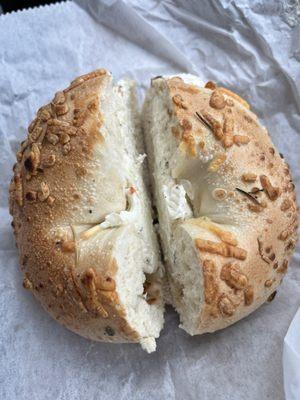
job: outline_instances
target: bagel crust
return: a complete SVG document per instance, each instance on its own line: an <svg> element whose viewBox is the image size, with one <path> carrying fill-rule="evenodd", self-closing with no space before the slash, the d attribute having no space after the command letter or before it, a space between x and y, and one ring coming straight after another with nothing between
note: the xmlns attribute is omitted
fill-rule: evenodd
<svg viewBox="0 0 300 400"><path fill-rule="evenodd" d="M13 217L12 223L20 256L21 267L24 274L23 288L31 290L52 317L73 331L89 339L116 342L139 342L139 335L127 322L124 310L120 303L116 288L114 277L118 266L115 259L110 255L107 246L103 252L100 244L89 251L89 241L80 239L80 231L87 229L95 224L109 211L119 211L124 209L126 200L121 189L102 187L100 196L96 196L98 179L97 169L101 168L95 157L95 151L103 146L103 138L99 130L102 124L102 116L99 111L100 93L112 77L104 70L100 69L76 79L64 90L57 93L51 103L39 109L37 116L28 127L28 136L17 155L17 162L14 166L14 175L10 187L10 211Z"/></svg>

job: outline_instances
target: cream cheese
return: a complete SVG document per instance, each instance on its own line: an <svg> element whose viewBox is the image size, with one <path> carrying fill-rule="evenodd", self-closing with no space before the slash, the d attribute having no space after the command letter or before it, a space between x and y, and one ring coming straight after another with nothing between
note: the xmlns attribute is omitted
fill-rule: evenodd
<svg viewBox="0 0 300 400"><path fill-rule="evenodd" d="M169 215L171 219L183 219L192 217L192 212L187 202L186 196L186 192L183 185L177 184L170 187L165 186L167 185L163 185L163 194L166 200L167 207Z"/></svg>
<svg viewBox="0 0 300 400"><path fill-rule="evenodd" d="M127 197L129 205L129 210L123 210L119 212L113 212L107 215L106 216L104 221L99 225L101 229L106 229L116 227L133 223L137 224L140 219L141 211L141 205L136 191L132 192L132 189L127 189Z"/></svg>

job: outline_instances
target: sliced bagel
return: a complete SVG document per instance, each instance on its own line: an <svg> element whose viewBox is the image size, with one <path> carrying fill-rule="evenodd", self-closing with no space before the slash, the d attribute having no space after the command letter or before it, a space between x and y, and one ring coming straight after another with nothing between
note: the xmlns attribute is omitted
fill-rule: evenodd
<svg viewBox="0 0 300 400"><path fill-rule="evenodd" d="M180 316L182 328L192 335L214 331L225 327L245 317L272 296L287 270L288 262L296 241L297 217L294 188L288 166L274 147L266 129L262 126L245 101L235 94L210 82L205 85L196 77L188 75L173 77L158 77L153 79L143 109L144 131L150 168L153 174L152 186L159 217L159 228L172 295L173 303Z"/></svg>
<svg viewBox="0 0 300 400"><path fill-rule="evenodd" d="M104 70L98 70L75 79L68 88L56 94L52 102L39 110L36 119L30 124L28 137L22 144L18 154L10 190L10 206L24 277L24 287L30 289L44 307L54 318L73 331L90 339L117 342L139 342L148 352L155 351L155 341L163 325L163 305L161 293L161 275L157 243L152 224L151 208L143 179L142 153L143 146L136 108L133 85L125 81L113 86L111 74Z"/></svg>

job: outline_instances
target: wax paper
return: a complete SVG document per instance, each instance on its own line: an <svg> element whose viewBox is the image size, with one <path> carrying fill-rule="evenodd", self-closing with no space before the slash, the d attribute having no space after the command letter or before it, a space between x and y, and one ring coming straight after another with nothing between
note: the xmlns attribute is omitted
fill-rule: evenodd
<svg viewBox="0 0 300 400"><path fill-rule="evenodd" d="M300 303L300 258L299 247L275 299L241 321L220 332L191 337L178 327L178 317L171 308L167 308L165 326L157 343L157 352L147 355L138 345L94 343L82 338L60 326L45 313L30 292L24 290L7 207L7 189L19 142L25 138L26 129L37 108L49 101L57 90L66 87L71 79L99 67L107 68L118 78L129 77L138 80L140 100L152 76L182 72L196 73L203 79L212 79L235 91L247 100L269 130L273 140L290 164L299 195L300 181L300 114L299 84L300 80L300 7L298 1L220 0L211 1L157 0L94 0L75 3L67 2L0 16L0 272L0 398L4 400L146 399L245 400L285 399L299 400L299 355L300 317L294 320L285 342L284 337Z"/></svg>

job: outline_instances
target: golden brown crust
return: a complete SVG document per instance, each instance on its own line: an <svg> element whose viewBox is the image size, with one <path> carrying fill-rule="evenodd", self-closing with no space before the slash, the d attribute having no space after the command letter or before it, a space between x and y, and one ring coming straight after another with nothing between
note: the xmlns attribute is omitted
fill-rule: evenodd
<svg viewBox="0 0 300 400"><path fill-rule="evenodd" d="M138 334L129 326L115 289L114 277L117 268L116 259L105 260L101 263L94 261L103 258L101 246L93 252L89 248L85 251L87 244L75 235L74 228L83 222L89 224L97 223L100 217L97 199L87 196L92 189L89 185L96 181L95 152L105 144L100 132L102 117L99 112L100 94L111 79L106 70L98 70L75 79L68 88L57 93L51 103L41 108L28 129L28 136L17 155L17 163L14 168L14 176L10 188L10 210L13 217L13 225L20 254L21 266L25 276L23 286L32 291L49 313L57 320L70 329L90 339L112 341L138 341ZM122 209L126 200L122 193L116 193L114 208Z"/></svg>
<svg viewBox="0 0 300 400"><path fill-rule="evenodd" d="M194 199L200 198L206 185L206 201L217 202L216 207L222 205L232 221L232 226L224 229L220 223L217 229L211 229L212 224L199 218L197 204L193 204L195 218L182 223L182 227L187 231L199 253L199 262L202 266L204 293L204 300L199 315L199 325L196 333L211 331L225 327L247 315L267 300L282 280L282 276L287 270L288 260L295 247L298 223L295 192L288 166L275 149L265 128L261 126L245 101L238 96L224 88L218 88L216 84L209 82L203 88L192 86L179 77L164 79L171 99L177 98L184 107L173 101L173 111L179 123L173 126L172 132L180 144L185 142L183 131L178 130L178 126L189 126L189 142L194 144L195 152L188 146L179 145L186 157L183 172L176 178L191 180L194 192ZM199 163L198 170L203 169L203 165L207 166L207 182L199 181L195 173L197 158ZM236 231L236 242L229 243L221 232L227 230L230 236ZM189 173L188 161L190 158L192 166ZM199 136L202 142L200 147Z"/></svg>

